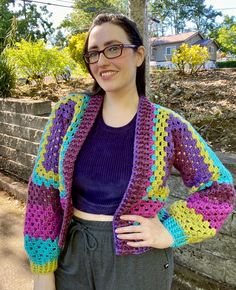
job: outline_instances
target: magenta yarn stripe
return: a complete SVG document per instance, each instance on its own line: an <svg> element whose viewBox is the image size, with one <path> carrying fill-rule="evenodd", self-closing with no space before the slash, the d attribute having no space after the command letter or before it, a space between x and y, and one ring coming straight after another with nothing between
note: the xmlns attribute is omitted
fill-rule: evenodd
<svg viewBox="0 0 236 290"><path fill-rule="evenodd" d="M45 240L49 239L54 240L58 237L60 232L62 215L60 210L57 210L55 213L52 207L53 206L46 206L48 207L33 204L29 204L27 215L25 221L25 230L24 234L35 238L42 238L40 239ZM34 221L34 224L32 224L32 221Z"/></svg>
<svg viewBox="0 0 236 290"><path fill-rule="evenodd" d="M203 216L203 220L209 222L212 228L219 230L221 227L225 219L228 215L233 209L233 204L230 204L230 197L228 202L224 201L228 199L228 198L232 193L232 187L227 184L219 184L221 185L214 186L214 185L210 188L201 192L197 192L193 194L188 198L187 203L188 208L193 208L197 214L201 214Z"/></svg>

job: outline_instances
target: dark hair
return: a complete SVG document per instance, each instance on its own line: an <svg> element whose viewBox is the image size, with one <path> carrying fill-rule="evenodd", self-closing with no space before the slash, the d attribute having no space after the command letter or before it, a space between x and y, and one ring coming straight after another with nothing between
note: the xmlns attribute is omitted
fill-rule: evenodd
<svg viewBox="0 0 236 290"><path fill-rule="evenodd" d="M133 44L138 46L138 47L143 45L143 41L141 36L135 23L131 20L125 16L121 14L107 13L103 13L98 15L97 16L94 20L90 28L84 45L83 53L86 53L88 48L88 42L91 31L95 26L101 25L108 22L121 27L126 33L132 45ZM137 67L136 82L137 90L139 95L145 95L145 58L141 66ZM94 80L94 82L92 90L92 94L99 94L104 95L105 93L104 91L100 86L95 79ZM89 66L90 65L85 62L85 64L91 76L94 78L93 76L90 70Z"/></svg>

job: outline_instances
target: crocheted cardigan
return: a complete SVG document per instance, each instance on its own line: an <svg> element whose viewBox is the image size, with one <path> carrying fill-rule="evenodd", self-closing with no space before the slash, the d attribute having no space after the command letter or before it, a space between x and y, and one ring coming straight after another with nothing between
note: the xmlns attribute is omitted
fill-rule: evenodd
<svg viewBox="0 0 236 290"><path fill-rule="evenodd" d="M188 122L175 112L159 105L152 103L145 97L141 96L139 101L136 124L132 173L129 183L122 200L114 215L113 222L113 231L116 255L139 254L151 249L147 247L136 248L127 245L125 240L118 239L114 231L118 227L125 226L132 222L120 220L120 216L126 214L136 214L147 218L157 216L174 238L173 247L179 247L191 243L195 243L214 236L218 232L226 218L233 210L235 194L232 177L203 139ZM82 94L71 94L58 102L54 107L43 133L33 171L29 181L28 197L24 231L25 243L25 248L29 257L32 272L39 273L46 273L56 270L59 255L64 245L66 235L73 213L71 191L74 163L82 145L95 120L103 101L103 96L90 96ZM163 208L169 193L167 182L172 166L179 170L184 183L189 190L186 200L180 200L173 203L168 212Z"/></svg>

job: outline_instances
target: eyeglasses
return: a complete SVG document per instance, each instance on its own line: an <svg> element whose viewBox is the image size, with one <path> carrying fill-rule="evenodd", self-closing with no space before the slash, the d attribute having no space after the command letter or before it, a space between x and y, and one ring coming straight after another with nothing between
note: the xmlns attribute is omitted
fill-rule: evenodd
<svg viewBox="0 0 236 290"><path fill-rule="evenodd" d="M123 48L137 48L137 45L127 44L116 44L107 47L102 50L98 51L90 51L84 54L84 58L85 60L88 64L92 64L98 62L99 58L101 53L103 53L106 58L111 59L116 58L122 55Z"/></svg>

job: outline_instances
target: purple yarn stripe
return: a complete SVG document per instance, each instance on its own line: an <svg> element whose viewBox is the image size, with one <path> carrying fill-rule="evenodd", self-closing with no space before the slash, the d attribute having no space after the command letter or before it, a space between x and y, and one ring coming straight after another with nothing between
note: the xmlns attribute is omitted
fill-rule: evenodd
<svg viewBox="0 0 236 290"><path fill-rule="evenodd" d="M45 147L46 151L44 155L44 160L46 160L42 163L47 172L48 171L52 170L55 174L58 174L58 166L59 154L60 150L57 149L62 145L63 139L59 137L65 135L70 123L66 120L71 120L74 113L74 107L76 103L74 101L70 100L66 104L62 103L56 112L56 115L54 120L53 121L52 128L50 128L50 134L47 139L47 143Z"/></svg>
<svg viewBox="0 0 236 290"><path fill-rule="evenodd" d="M181 175L186 186L189 187L195 186L198 187L201 183L205 183L211 179L212 175L207 164L204 162L204 158L200 154L200 150L196 146L196 141L193 137L191 131L189 131L187 124L182 123L178 118L173 116L173 114L170 114L170 121L172 125L173 138L175 145L175 149L176 153L174 166L181 172ZM183 146L178 146L181 144Z"/></svg>

